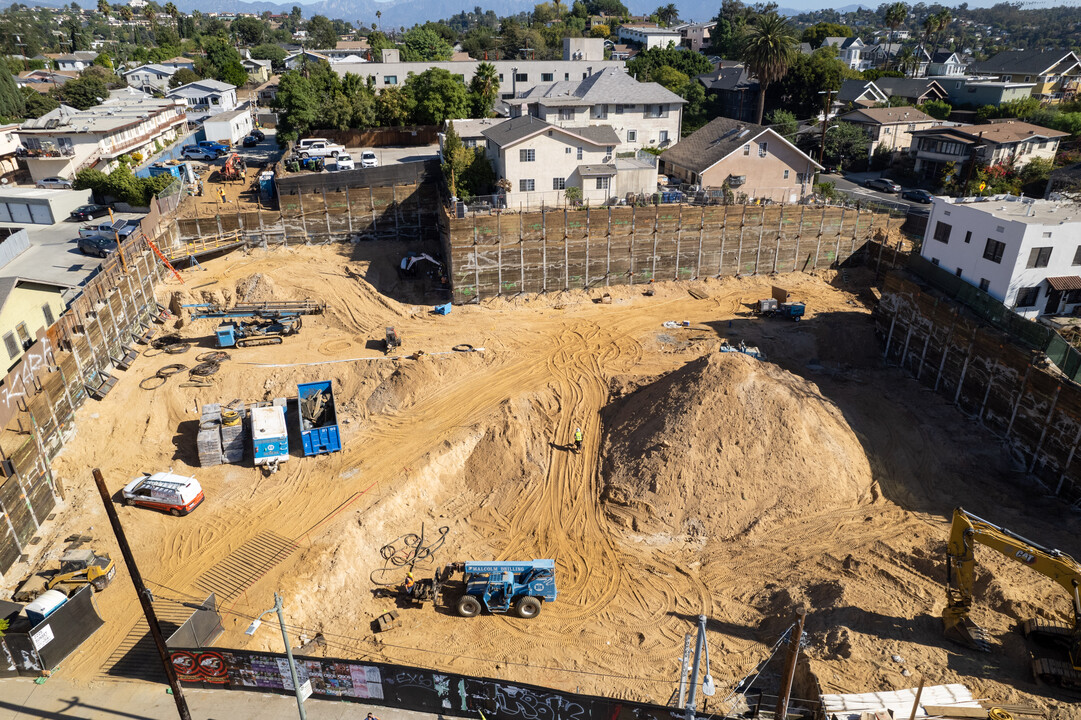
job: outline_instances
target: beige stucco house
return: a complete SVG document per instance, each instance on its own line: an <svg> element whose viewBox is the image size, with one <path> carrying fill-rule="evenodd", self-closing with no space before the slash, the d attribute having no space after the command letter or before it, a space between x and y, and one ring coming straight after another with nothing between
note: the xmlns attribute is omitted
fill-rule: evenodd
<svg viewBox="0 0 1081 720"><path fill-rule="evenodd" d="M691 185L699 186L716 197L723 197L725 183L735 196L745 195L748 200L762 199L785 203L796 203L811 190L815 172L822 167L772 129L720 116L660 155L661 172Z"/></svg>
<svg viewBox="0 0 1081 720"><path fill-rule="evenodd" d="M838 120L859 125L869 133L870 141L868 149L869 154L873 154L879 147L883 147L895 153L901 152L908 153L912 144L912 133L939 125L940 121L911 106L883 108L864 108L838 116Z"/></svg>
<svg viewBox="0 0 1081 720"><path fill-rule="evenodd" d="M984 124L935 127L913 133L913 149L916 159L914 170L926 179L938 178L949 163L953 163L954 172L959 174L974 154L979 163L990 165L1002 163L1012 163L1019 169L1035 158L1054 160L1062 138L1069 137L1067 133L1015 120L1002 120Z"/></svg>

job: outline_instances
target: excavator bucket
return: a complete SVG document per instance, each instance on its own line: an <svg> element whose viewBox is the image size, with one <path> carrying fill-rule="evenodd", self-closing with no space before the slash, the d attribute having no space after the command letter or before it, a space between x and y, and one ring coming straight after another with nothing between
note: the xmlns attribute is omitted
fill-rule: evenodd
<svg viewBox="0 0 1081 720"><path fill-rule="evenodd" d="M975 650L988 653L992 651L991 645L983 628L975 623L966 615L954 615L949 607L943 611L944 629L944 634L946 638Z"/></svg>

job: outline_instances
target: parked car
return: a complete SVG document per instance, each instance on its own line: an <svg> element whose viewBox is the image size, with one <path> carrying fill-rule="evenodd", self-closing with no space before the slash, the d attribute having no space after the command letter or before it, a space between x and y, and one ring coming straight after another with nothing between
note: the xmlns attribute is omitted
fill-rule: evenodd
<svg viewBox="0 0 1081 720"><path fill-rule="evenodd" d="M933 195L926 190L918 189L905 190L901 195L902 198L925 204L930 204L933 200Z"/></svg>
<svg viewBox="0 0 1081 720"><path fill-rule="evenodd" d="M243 147L253 147L259 144L260 139L253 135L249 135L244 138L242 142Z"/></svg>
<svg viewBox="0 0 1081 720"><path fill-rule="evenodd" d="M117 249L117 244L115 239L102 236L85 237L81 236L78 239L78 250L85 255L93 257L105 258Z"/></svg>
<svg viewBox="0 0 1081 720"><path fill-rule="evenodd" d="M125 505L145 507L169 513L174 516L186 515L196 508L204 499L204 494L198 481L193 477L188 477L166 472L161 472L148 476L140 476L129 483L121 490Z"/></svg>
<svg viewBox="0 0 1081 720"><path fill-rule="evenodd" d="M335 157L346 152L346 148L342 145L323 141L318 142L313 142L300 148L298 152L301 158L314 157L320 157L324 158Z"/></svg>
<svg viewBox="0 0 1081 720"><path fill-rule="evenodd" d="M70 213L69 218L76 221L85 221L104 216L109 214L109 209L106 205L92 204L81 206Z"/></svg>
<svg viewBox="0 0 1081 720"><path fill-rule="evenodd" d="M119 219L114 222L105 222L80 228L79 232L79 236L83 238L102 237L109 239L115 239L117 236L122 239L126 238L133 233L139 228L140 221L134 220Z"/></svg>
<svg viewBox="0 0 1081 720"><path fill-rule="evenodd" d="M249 135L253 137L257 138L257 140L262 141L266 138L265 134L261 129L256 128L251 131Z"/></svg>
<svg viewBox="0 0 1081 720"><path fill-rule="evenodd" d="M370 150L361 152L361 168L371 168L378 167L379 163L376 154Z"/></svg>
<svg viewBox="0 0 1081 720"><path fill-rule="evenodd" d="M864 184L866 187L888 193L896 193L900 191L901 186L889 179L880 177L867 180Z"/></svg>
<svg viewBox="0 0 1081 720"><path fill-rule="evenodd" d="M217 142L204 140L198 142L198 147L215 152L218 156L229 151L229 147L227 145Z"/></svg>
<svg viewBox="0 0 1081 720"><path fill-rule="evenodd" d="M46 177L36 182L36 188L57 189L71 189L73 185L72 181L61 177Z"/></svg>
<svg viewBox="0 0 1081 720"><path fill-rule="evenodd" d="M210 161L217 159L218 155L217 153L207 149L194 146L185 146L181 152L182 156L187 159Z"/></svg>
<svg viewBox="0 0 1081 720"><path fill-rule="evenodd" d="M318 143L330 143L329 139L321 138L307 138L299 141L296 147L298 152L303 149L311 145Z"/></svg>
<svg viewBox="0 0 1081 720"><path fill-rule="evenodd" d="M339 154L336 159L336 169L340 171L343 170L351 170L355 169L355 163L351 156L347 154Z"/></svg>

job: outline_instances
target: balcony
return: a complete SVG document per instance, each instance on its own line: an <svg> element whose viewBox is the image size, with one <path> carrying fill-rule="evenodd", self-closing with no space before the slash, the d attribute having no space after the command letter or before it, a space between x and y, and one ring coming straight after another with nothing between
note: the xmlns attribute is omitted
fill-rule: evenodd
<svg viewBox="0 0 1081 720"><path fill-rule="evenodd" d="M21 153L19 154L24 157L38 159L61 159L75 156L74 148L69 146L60 147L52 146L50 147L44 147L35 149L23 147L25 154Z"/></svg>
<svg viewBox="0 0 1081 720"><path fill-rule="evenodd" d="M151 130L136 137L120 142L114 142L110 146L103 154L107 156L122 154L142 145L158 137L172 126L183 124L187 119L182 115L170 117L167 121L160 123Z"/></svg>

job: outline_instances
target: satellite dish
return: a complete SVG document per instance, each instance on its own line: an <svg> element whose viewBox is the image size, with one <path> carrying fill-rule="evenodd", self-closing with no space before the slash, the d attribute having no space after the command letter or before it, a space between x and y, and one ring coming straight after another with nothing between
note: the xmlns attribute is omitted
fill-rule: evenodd
<svg viewBox="0 0 1081 720"><path fill-rule="evenodd" d="M702 691L705 696L710 697L714 696L715 692L715 687L713 679L711 675L708 674L704 676L702 686Z"/></svg>

